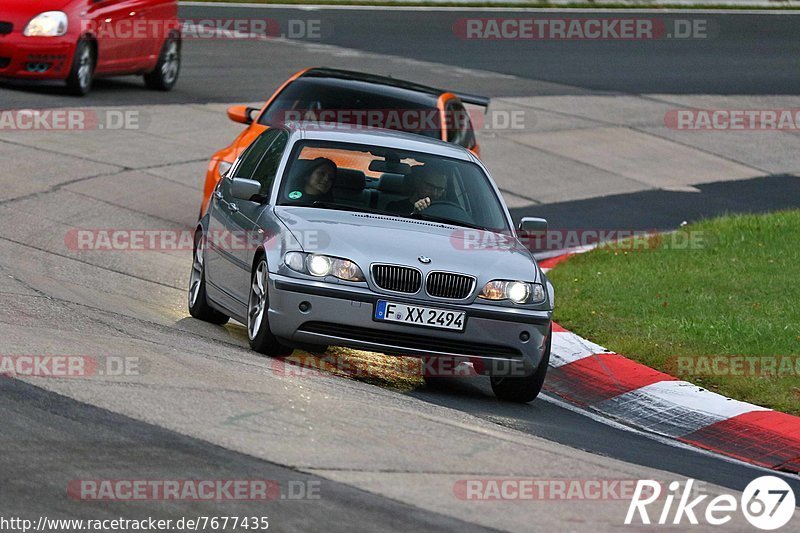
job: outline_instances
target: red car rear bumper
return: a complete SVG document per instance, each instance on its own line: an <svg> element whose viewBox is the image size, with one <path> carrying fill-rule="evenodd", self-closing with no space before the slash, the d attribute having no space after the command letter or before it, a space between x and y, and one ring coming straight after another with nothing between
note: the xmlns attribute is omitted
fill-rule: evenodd
<svg viewBox="0 0 800 533"><path fill-rule="evenodd" d="M12 33L0 38L0 77L42 80L55 79L64 79L68 76L75 50L76 44L74 37L67 35L60 37L26 37L18 33Z"/></svg>

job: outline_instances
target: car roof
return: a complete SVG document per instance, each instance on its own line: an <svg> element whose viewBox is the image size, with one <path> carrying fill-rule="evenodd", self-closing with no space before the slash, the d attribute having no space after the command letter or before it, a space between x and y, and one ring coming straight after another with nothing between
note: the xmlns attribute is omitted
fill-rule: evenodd
<svg viewBox="0 0 800 533"><path fill-rule="evenodd" d="M332 86L345 86L389 97L412 101L435 108L439 96L447 91L415 83L389 77L344 70L327 68L311 68L304 72L298 79L313 79Z"/></svg>
<svg viewBox="0 0 800 533"><path fill-rule="evenodd" d="M321 140L378 146L418 152L467 161L477 160L470 151L460 146L450 143L412 133L350 124L336 123L330 123L322 124L314 122L287 122L282 127L302 139L313 140Z"/></svg>

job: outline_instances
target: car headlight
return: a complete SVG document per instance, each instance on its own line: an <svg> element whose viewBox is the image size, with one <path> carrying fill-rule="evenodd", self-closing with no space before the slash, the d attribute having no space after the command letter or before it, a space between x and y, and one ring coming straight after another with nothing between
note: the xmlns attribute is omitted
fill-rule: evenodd
<svg viewBox="0 0 800 533"><path fill-rule="evenodd" d="M487 283L480 292L479 297L488 300L510 300L518 304L529 303L540 303L544 301L546 297L545 289L541 284L516 281L494 280Z"/></svg>
<svg viewBox="0 0 800 533"><path fill-rule="evenodd" d="M323 277L331 274L333 259L323 255L312 254L307 256L306 261L306 266L309 273L314 276Z"/></svg>
<svg viewBox="0 0 800 533"><path fill-rule="evenodd" d="M305 273L304 264L305 266L305 254L298 252L288 252L284 257L284 264L291 269L296 271Z"/></svg>
<svg viewBox="0 0 800 533"><path fill-rule="evenodd" d="M326 255L297 252L288 252L284 257L284 262L288 268L298 272L311 275L317 277L324 277L330 275L346 281L365 281L365 278L360 268L353 262L346 259L327 256Z"/></svg>
<svg viewBox="0 0 800 533"><path fill-rule="evenodd" d="M40 14L30 20L23 32L23 36L34 37L51 37L62 36L66 34L68 26L68 19L66 13L59 11L48 11Z"/></svg>
<svg viewBox="0 0 800 533"><path fill-rule="evenodd" d="M218 174L220 178L224 177L228 171L229 171L233 164L226 161L220 161L218 164Z"/></svg>

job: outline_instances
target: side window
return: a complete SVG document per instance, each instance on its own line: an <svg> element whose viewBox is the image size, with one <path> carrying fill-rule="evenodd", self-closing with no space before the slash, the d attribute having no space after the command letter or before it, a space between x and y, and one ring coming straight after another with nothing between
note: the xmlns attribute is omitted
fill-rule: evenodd
<svg viewBox="0 0 800 533"><path fill-rule="evenodd" d="M262 134L246 149L241 158L239 163L233 172L232 177L236 178L255 179L254 175L259 164L264 156L266 151L281 131L271 129Z"/></svg>
<svg viewBox="0 0 800 533"><path fill-rule="evenodd" d="M259 181L261 185L260 195L268 195L274 181L284 152L288 141L288 133L278 129L278 134L267 150L257 167L253 175L252 179Z"/></svg>
<svg viewBox="0 0 800 533"><path fill-rule="evenodd" d="M469 149L473 148L476 143L474 134L468 111L461 102L454 100L450 100L447 105L446 109L447 121L447 141L454 143Z"/></svg>

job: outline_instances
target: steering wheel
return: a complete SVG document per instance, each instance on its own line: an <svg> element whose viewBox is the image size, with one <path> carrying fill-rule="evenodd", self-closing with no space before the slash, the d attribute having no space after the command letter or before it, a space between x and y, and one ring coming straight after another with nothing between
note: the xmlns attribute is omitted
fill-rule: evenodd
<svg viewBox="0 0 800 533"><path fill-rule="evenodd" d="M438 217L446 218L458 221L471 222L472 218L470 216L461 205L455 202L442 200L431 201L431 204L425 209L420 212L422 213Z"/></svg>

